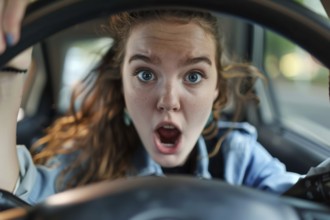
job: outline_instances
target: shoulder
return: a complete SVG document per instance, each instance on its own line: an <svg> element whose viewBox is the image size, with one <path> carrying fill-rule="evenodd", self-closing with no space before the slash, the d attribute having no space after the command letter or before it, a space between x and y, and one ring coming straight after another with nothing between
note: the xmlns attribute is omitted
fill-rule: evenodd
<svg viewBox="0 0 330 220"><path fill-rule="evenodd" d="M224 152L233 151L245 153L252 150L257 143L257 132L256 128L252 125L246 122L231 122L219 121L218 123L219 131L218 135L218 139L222 137L224 138L224 139L222 146Z"/></svg>
<svg viewBox="0 0 330 220"><path fill-rule="evenodd" d="M256 141L257 137L257 132L256 128L252 125L246 122L233 122L219 121L218 124L219 131L218 136L221 136L226 134L228 137L226 138L231 138L234 136L243 136L255 139Z"/></svg>
<svg viewBox="0 0 330 220"><path fill-rule="evenodd" d="M14 194L24 200L32 204L34 204L43 200L49 196L54 194L59 191L56 186L56 180L59 175L68 165L70 161L74 160L74 155L60 155L51 159L46 165L38 165L34 164L31 154L25 146L17 146L17 151L19 162L19 179L16 185L15 189Z"/></svg>
<svg viewBox="0 0 330 220"><path fill-rule="evenodd" d="M59 172L59 169L53 169L43 166L35 165L32 159L30 152L23 146L18 146L17 151L19 162L19 179L16 185L15 189L14 194L29 203L33 204L42 200L48 196L55 193L55 184L54 186L55 179Z"/></svg>

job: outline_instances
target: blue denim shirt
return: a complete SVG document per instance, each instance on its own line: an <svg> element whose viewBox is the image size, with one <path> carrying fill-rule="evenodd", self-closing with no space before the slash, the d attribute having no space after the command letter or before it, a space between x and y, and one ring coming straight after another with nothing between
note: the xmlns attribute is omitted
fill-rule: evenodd
<svg viewBox="0 0 330 220"><path fill-rule="evenodd" d="M301 175L295 173L287 172L284 165L278 160L270 155L257 141L257 136L255 128L247 123L219 122L220 131L223 130L233 129L226 137L221 147L222 161L223 166L222 169L224 181L234 185L243 185L277 193L281 193L285 191L298 181ZM51 195L56 193L55 182L56 178L64 167L66 162L60 159L56 159L60 166L50 168L45 166L35 166L28 151L23 146L18 146L18 153L20 164L20 178L17 184L14 194L32 204L38 203ZM147 153L142 146L136 154L133 162L136 172L127 171L127 176L147 176L151 175L160 176L164 176L161 166L154 161ZM197 145L197 156L195 175L199 178L212 179L210 172L208 152L214 146L208 146L203 138L199 137Z"/></svg>

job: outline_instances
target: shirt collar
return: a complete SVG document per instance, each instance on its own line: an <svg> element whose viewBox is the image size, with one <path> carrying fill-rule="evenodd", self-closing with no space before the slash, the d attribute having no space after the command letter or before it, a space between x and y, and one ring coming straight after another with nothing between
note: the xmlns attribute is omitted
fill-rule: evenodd
<svg viewBox="0 0 330 220"><path fill-rule="evenodd" d="M134 171L132 170L126 174L128 177L135 176L165 176L162 169L160 165L153 160L149 155L143 146L140 146L133 158L133 163ZM211 176L208 170L209 163L209 159L207 149L204 138L200 137L198 140L196 147L197 147L197 158L195 175L200 178L205 179L211 179Z"/></svg>

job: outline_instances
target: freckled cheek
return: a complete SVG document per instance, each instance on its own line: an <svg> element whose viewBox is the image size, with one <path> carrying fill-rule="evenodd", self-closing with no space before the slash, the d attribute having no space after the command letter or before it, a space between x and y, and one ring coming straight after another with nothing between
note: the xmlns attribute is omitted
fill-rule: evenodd
<svg viewBox="0 0 330 220"><path fill-rule="evenodd" d="M123 85L124 83L124 94L127 106L128 105L132 104L130 103L136 103L134 104L141 102L145 102L147 93L148 93L145 88L141 88L143 87L137 83L132 77L124 76Z"/></svg>
<svg viewBox="0 0 330 220"><path fill-rule="evenodd" d="M189 101L189 105L187 102L186 108L187 114L189 118L190 123L194 123L196 127L204 126L212 110L213 101L212 97L208 96L199 96Z"/></svg>
<svg viewBox="0 0 330 220"><path fill-rule="evenodd" d="M150 115L150 111L152 107L152 98L149 91L132 88L125 90L125 98L127 107L131 116L135 118L135 119L142 118L147 115Z"/></svg>
<svg viewBox="0 0 330 220"><path fill-rule="evenodd" d="M196 118L194 119L197 120L197 123L203 122L208 118L211 111L211 109L208 105L208 103L198 102L200 103L196 105L191 108L192 109L194 110L194 113L191 114L194 114Z"/></svg>

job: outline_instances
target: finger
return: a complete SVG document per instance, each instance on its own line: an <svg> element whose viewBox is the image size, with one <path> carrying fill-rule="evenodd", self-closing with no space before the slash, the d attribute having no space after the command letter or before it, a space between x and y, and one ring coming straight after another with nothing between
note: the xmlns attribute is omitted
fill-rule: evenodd
<svg viewBox="0 0 330 220"><path fill-rule="evenodd" d="M13 45L17 43L20 37L21 22L25 13L25 10L28 4L28 0L7 0L6 3L4 11L3 20L3 29L5 33L6 40L8 45Z"/></svg>
<svg viewBox="0 0 330 220"><path fill-rule="evenodd" d="M0 53L1 53L5 50L6 46L5 40L4 39L3 24L3 13L5 2L4 0L0 0Z"/></svg>

